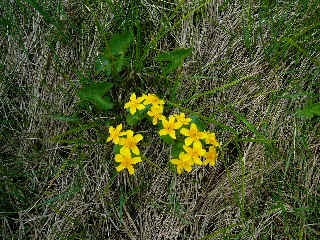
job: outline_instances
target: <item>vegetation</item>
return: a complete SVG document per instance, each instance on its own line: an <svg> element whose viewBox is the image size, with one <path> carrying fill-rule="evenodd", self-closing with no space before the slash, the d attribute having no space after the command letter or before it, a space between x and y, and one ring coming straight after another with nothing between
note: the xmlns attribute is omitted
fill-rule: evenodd
<svg viewBox="0 0 320 240"><path fill-rule="evenodd" d="M53 1L19 0L0 2L0 112L0 231L2 239L318 239L320 234L320 143L320 73L319 68L320 6L317 0L278 1L274 0L246 1L220 1L198 0L189 1L135 0L117 1L103 0ZM148 121L161 110L138 107L133 112L130 98L134 92L137 97L146 94L154 94L165 101L165 107L161 109L166 117L184 113L200 131L214 132L219 143L216 144L218 157L215 162L199 166L183 165L181 151L192 151L180 142L172 142L174 132L169 129L170 120ZM119 145L111 143L114 132L121 123L125 130L131 129L139 137L139 156L131 159L136 164L131 174L117 163L130 155L130 149L120 151ZM184 128L183 134L187 137L192 128Z"/></svg>

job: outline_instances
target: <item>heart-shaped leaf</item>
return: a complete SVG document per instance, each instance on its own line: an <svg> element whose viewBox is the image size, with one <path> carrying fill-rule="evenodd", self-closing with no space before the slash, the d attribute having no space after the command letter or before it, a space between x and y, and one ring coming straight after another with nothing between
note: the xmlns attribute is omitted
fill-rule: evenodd
<svg viewBox="0 0 320 240"><path fill-rule="evenodd" d="M171 73L177 69L177 68L182 66L186 57L190 56L192 52L192 49L190 48L188 49L176 49L170 52L166 52L161 54L155 59L156 61L165 62L169 62L167 66L162 68L164 74L166 75Z"/></svg>
<svg viewBox="0 0 320 240"><path fill-rule="evenodd" d="M89 86L86 87L79 90L78 94L81 100L88 101L95 105L98 108L102 110L108 110L112 109L113 105L113 103L111 102L109 97L104 97L105 94L112 88L113 84L109 82L100 82L98 83L94 83Z"/></svg>

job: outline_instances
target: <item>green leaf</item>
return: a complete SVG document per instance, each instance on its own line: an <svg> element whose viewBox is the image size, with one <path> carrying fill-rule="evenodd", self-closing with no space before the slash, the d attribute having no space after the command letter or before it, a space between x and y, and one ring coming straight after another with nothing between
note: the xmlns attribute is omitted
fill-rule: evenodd
<svg viewBox="0 0 320 240"><path fill-rule="evenodd" d="M195 115L191 115L190 118L192 119L191 123L193 123L197 125L197 127L200 131L204 131L207 127L203 121L197 116Z"/></svg>
<svg viewBox="0 0 320 240"><path fill-rule="evenodd" d="M124 32L126 33L122 33L114 35L110 41L108 42L106 51L107 55L111 54L112 56L117 55L121 54L121 55L125 54L130 45L133 40L133 36L132 32Z"/></svg>
<svg viewBox="0 0 320 240"><path fill-rule="evenodd" d="M114 144L113 148L113 152L116 154L120 154L120 150L122 147L122 146L118 144Z"/></svg>
<svg viewBox="0 0 320 240"><path fill-rule="evenodd" d="M320 116L320 102L318 103L312 104L310 101L303 109L299 110L296 112L299 116L307 118L311 118L316 115Z"/></svg>
<svg viewBox="0 0 320 240"><path fill-rule="evenodd" d="M71 116L67 116L60 114L53 114L55 115L50 115L49 117L55 120L57 120L69 122L79 122L80 120L79 118Z"/></svg>
<svg viewBox="0 0 320 240"><path fill-rule="evenodd" d="M174 144L175 143L174 139L173 139L168 135L163 135L159 137L165 142L169 144Z"/></svg>
<svg viewBox="0 0 320 240"><path fill-rule="evenodd" d="M102 71L103 71L108 75L110 75L112 70L112 61L110 60L105 56L101 54L97 57L96 64L96 72L99 73Z"/></svg>
<svg viewBox="0 0 320 240"><path fill-rule="evenodd" d="M184 143L182 142L177 142L173 144L172 149L172 157L174 158L178 158L180 153L184 151L183 147Z"/></svg>
<svg viewBox="0 0 320 240"><path fill-rule="evenodd" d="M186 57L190 56L192 52L192 49L190 48L188 49L176 49L170 52L166 52L161 54L155 59L156 61L165 62L169 62L169 64L165 67L162 68L164 74L166 75L171 73L177 69L177 68L182 66Z"/></svg>
<svg viewBox="0 0 320 240"><path fill-rule="evenodd" d="M113 84L109 82L101 82L99 83L94 83L87 87L83 88L79 90L78 94L81 100L88 101L95 105L98 108L102 110L108 110L112 109L113 105L113 103L111 102L109 97L103 97L105 94L107 92L112 88Z"/></svg>
<svg viewBox="0 0 320 240"><path fill-rule="evenodd" d="M135 126L143 119L147 116L146 112L148 111L148 108L143 109L145 110L137 110L135 114L132 115L129 113L126 119L126 121L128 124L128 125L132 127Z"/></svg>
<svg viewBox="0 0 320 240"><path fill-rule="evenodd" d="M133 40L133 34L130 32L127 32L123 33L114 35L110 41L108 42L103 54L101 54L97 57L96 64L96 72L99 73L103 71L108 75L109 75L114 71L119 73L124 67L128 65L129 61L125 56L124 56L131 43Z"/></svg>

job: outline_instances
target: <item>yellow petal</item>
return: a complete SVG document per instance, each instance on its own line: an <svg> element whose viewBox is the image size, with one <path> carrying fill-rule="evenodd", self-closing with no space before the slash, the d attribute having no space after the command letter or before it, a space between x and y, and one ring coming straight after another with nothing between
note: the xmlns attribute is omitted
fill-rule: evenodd
<svg viewBox="0 0 320 240"><path fill-rule="evenodd" d="M180 160L178 159L171 159L170 161L171 163L176 165L179 164Z"/></svg>
<svg viewBox="0 0 320 240"><path fill-rule="evenodd" d="M196 158L195 160L194 158L194 163L200 165L202 165L203 164L201 160L199 159L201 158Z"/></svg>
<svg viewBox="0 0 320 240"><path fill-rule="evenodd" d="M183 127L180 131L181 134L186 136L190 136L189 131L188 129L184 128Z"/></svg>
<svg viewBox="0 0 320 240"><path fill-rule="evenodd" d="M122 129L122 124L119 124L116 128L116 130L120 132Z"/></svg>
<svg viewBox="0 0 320 240"><path fill-rule="evenodd" d="M137 100L138 103L140 103L145 100L144 99L143 97L139 97ZM144 104L143 107L145 107ZM141 103L141 105L142 105L142 104Z"/></svg>
<svg viewBox="0 0 320 240"><path fill-rule="evenodd" d="M192 144L193 140L191 137L187 137L185 140L185 144L186 146L190 146Z"/></svg>
<svg viewBox="0 0 320 240"><path fill-rule="evenodd" d="M123 170L125 168L124 165L120 164L120 165L116 167L116 170L119 172Z"/></svg>
<svg viewBox="0 0 320 240"><path fill-rule="evenodd" d="M187 172L191 172L192 170L191 164L189 167L188 165L185 169Z"/></svg>
<svg viewBox="0 0 320 240"><path fill-rule="evenodd" d="M139 155L140 153L139 148L136 146L135 146L131 149L134 154Z"/></svg>
<svg viewBox="0 0 320 240"><path fill-rule="evenodd" d="M168 133L166 129L161 129L159 132L160 136L165 135L169 134Z"/></svg>
<svg viewBox="0 0 320 240"><path fill-rule="evenodd" d="M175 132L176 131L171 131L169 134L170 137L174 139L176 139Z"/></svg>
<svg viewBox="0 0 320 240"><path fill-rule="evenodd" d="M110 125L109 130L110 135L113 131L114 133L114 129L115 130L113 126L111 126Z"/></svg>
<svg viewBox="0 0 320 240"><path fill-rule="evenodd" d="M191 130L196 131L194 130L198 131L198 129L196 125L197 124L192 123L190 129Z"/></svg>
<svg viewBox="0 0 320 240"><path fill-rule="evenodd" d="M115 161L118 162L122 162L123 156L120 155L122 154L117 154L115 157Z"/></svg>
<svg viewBox="0 0 320 240"><path fill-rule="evenodd" d="M133 175L135 172L135 170L131 164L130 166L127 167L129 168L127 168L129 172L130 175Z"/></svg>
<svg viewBox="0 0 320 240"><path fill-rule="evenodd" d="M155 125L156 125L158 121L158 119L157 118L153 118L152 122L154 126Z"/></svg>
<svg viewBox="0 0 320 240"><path fill-rule="evenodd" d="M130 100L132 101L136 100L136 96L135 93L132 93L131 97L130 95Z"/></svg>
<svg viewBox="0 0 320 240"><path fill-rule="evenodd" d="M138 134L134 136L134 140L135 139L137 143L143 139L143 136L140 134Z"/></svg>
<svg viewBox="0 0 320 240"><path fill-rule="evenodd" d="M133 115L135 114L136 110L136 108L131 107L130 110L130 114Z"/></svg>
<svg viewBox="0 0 320 240"><path fill-rule="evenodd" d="M120 154L124 156L129 157L131 158L131 154L129 149L125 147L122 147L120 150Z"/></svg>
<svg viewBox="0 0 320 240"><path fill-rule="evenodd" d="M109 142L113 139L110 137L109 137L107 138L107 142Z"/></svg>
<svg viewBox="0 0 320 240"><path fill-rule="evenodd" d="M143 104L138 104L137 107L138 110L142 110L146 108L145 107Z"/></svg>
<svg viewBox="0 0 320 240"><path fill-rule="evenodd" d="M132 159L132 164L136 164L137 163L142 162L141 157L136 157Z"/></svg>
<svg viewBox="0 0 320 240"><path fill-rule="evenodd" d="M128 137L132 137L134 133L132 130L128 130L127 129L126 134Z"/></svg>

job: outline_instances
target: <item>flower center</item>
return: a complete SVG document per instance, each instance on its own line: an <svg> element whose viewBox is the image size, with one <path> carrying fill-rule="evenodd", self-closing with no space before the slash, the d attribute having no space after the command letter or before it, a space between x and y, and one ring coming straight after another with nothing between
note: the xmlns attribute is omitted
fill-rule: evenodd
<svg viewBox="0 0 320 240"><path fill-rule="evenodd" d="M131 159L127 156L123 156L122 162L121 163L125 166L123 167L128 168L131 164Z"/></svg>
<svg viewBox="0 0 320 240"><path fill-rule="evenodd" d="M135 142L133 138L128 138L127 140L127 144L126 144L128 148L133 148L135 146Z"/></svg>

